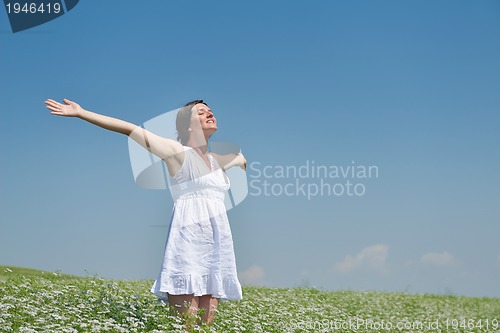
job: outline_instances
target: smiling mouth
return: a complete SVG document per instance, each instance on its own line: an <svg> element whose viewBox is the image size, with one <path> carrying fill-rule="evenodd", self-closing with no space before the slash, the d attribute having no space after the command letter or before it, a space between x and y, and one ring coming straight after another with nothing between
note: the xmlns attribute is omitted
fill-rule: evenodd
<svg viewBox="0 0 500 333"><path fill-rule="evenodd" d="M215 123L215 121L211 119L212 120L209 120L205 123Z"/></svg>

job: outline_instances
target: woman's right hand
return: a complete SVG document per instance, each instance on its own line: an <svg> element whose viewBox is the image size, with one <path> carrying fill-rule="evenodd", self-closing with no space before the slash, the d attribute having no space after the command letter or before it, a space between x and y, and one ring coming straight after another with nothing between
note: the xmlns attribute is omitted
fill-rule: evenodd
<svg viewBox="0 0 500 333"><path fill-rule="evenodd" d="M83 110L80 105L67 99L62 100L66 104L62 104L56 101L48 98L45 102L47 109L51 110L51 114L61 116L75 117L79 117L83 112Z"/></svg>

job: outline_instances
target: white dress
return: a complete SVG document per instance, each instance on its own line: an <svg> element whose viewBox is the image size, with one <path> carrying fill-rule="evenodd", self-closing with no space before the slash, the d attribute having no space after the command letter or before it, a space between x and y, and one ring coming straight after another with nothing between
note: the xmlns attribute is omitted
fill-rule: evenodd
<svg viewBox="0 0 500 333"><path fill-rule="evenodd" d="M174 177L170 177L170 187L174 201L174 206L163 259L161 270L150 291L162 298L167 298L167 293L174 295L191 294L198 296L210 294L214 297L224 300L238 300L242 298L241 286L238 280L231 232L224 202L225 193L229 188L229 180L214 158L209 155L211 170L197 152L189 147L184 147L184 161L179 171Z"/></svg>

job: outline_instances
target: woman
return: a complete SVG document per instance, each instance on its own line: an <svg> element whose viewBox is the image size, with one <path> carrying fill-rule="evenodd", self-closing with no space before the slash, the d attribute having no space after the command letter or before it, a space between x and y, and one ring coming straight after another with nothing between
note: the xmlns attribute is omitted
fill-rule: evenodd
<svg viewBox="0 0 500 333"><path fill-rule="evenodd" d="M124 134L130 137L143 147L160 158L166 163L170 179L172 194L175 202L161 270L150 292L168 299L170 306L180 313L190 316L202 310L201 320L207 323L212 323L220 300L242 299L241 287L237 277L232 238L224 203L224 193L229 189L229 181L224 171L236 165L246 170L246 161L242 154L219 155L208 152L208 139L217 129L217 121L208 105L201 100L192 101L179 110L176 121L179 142L159 136L131 123L85 110L78 104L67 99L63 99L64 105L49 98L45 103L51 114L60 116L77 117L105 129Z"/></svg>

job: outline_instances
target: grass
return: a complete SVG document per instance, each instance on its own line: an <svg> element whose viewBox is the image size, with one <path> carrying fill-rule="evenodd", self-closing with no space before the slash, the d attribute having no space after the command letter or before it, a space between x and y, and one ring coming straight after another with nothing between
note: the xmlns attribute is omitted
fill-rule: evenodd
<svg viewBox="0 0 500 333"><path fill-rule="evenodd" d="M447 295L412 294L389 292L323 291L309 288L296 288L286 289L251 287L243 287L244 300L221 303L214 324L193 329L193 331L212 332L435 332L500 332L500 298L477 298ZM108 280L97 277L79 277L23 268L0 266L0 332L162 332L183 332L181 318L170 316L166 305L149 293L152 281L122 281Z"/></svg>

